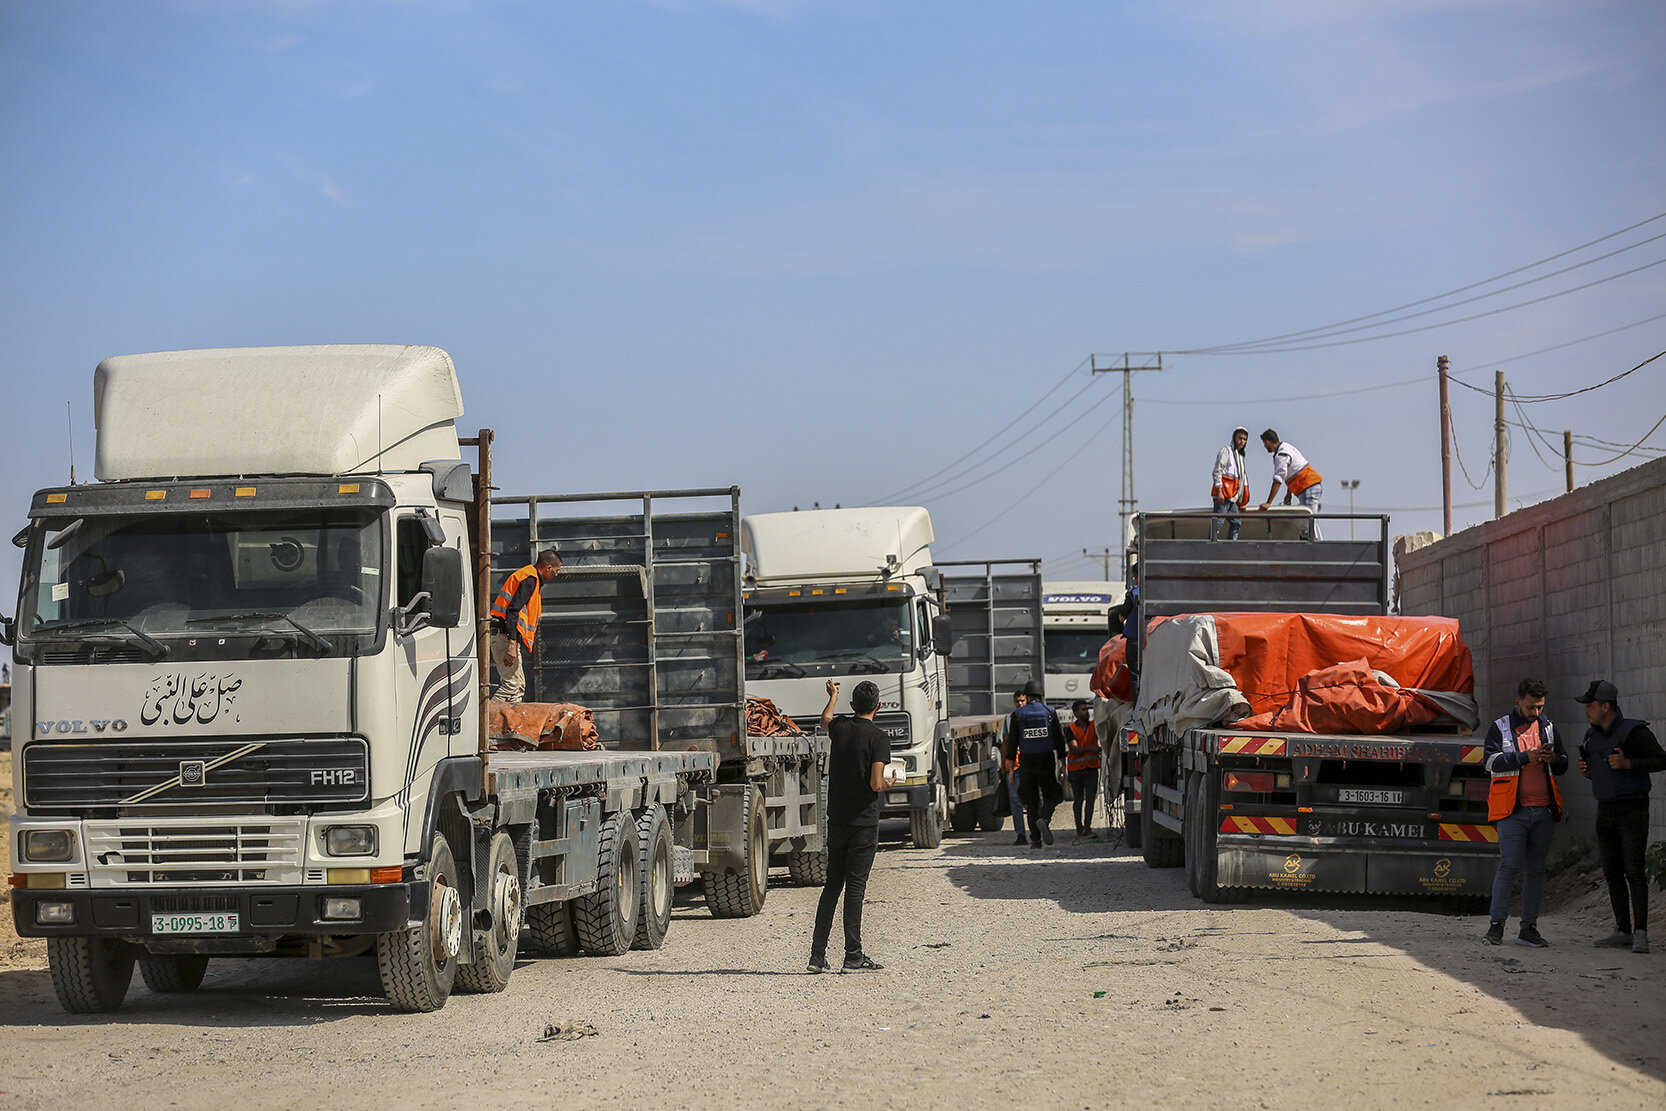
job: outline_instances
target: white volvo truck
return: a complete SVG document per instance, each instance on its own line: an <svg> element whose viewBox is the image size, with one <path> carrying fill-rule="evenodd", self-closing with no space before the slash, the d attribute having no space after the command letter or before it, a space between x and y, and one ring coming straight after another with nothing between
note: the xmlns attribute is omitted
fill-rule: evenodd
<svg viewBox="0 0 1666 1111"><path fill-rule="evenodd" d="M888 733L900 781L881 798L881 817L908 817L915 846L936 847L947 824L959 832L999 829L1000 732L1011 693L1042 673L1039 560L933 564L930 514L921 507L882 507L748 515L742 521L742 546L747 560L745 638L747 693L768 698L807 730L816 728L830 678L841 682L839 713L849 713L849 694L860 681L873 680L882 692L876 724Z"/></svg>
<svg viewBox="0 0 1666 1111"><path fill-rule="evenodd" d="M1042 610L1046 676L1044 689L1046 703L1061 711L1061 720L1069 721L1068 707L1077 699L1094 700L1088 683L1097 664L1100 650L1110 637L1107 624L1110 610L1121 602L1125 594L1124 583L1111 581L1055 581L1043 583Z"/></svg>
<svg viewBox="0 0 1666 1111"><path fill-rule="evenodd" d="M17 618L0 620L16 659L12 912L20 936L47 938L51 980L66 1010L95 1013L121 1005L136 962L153 991L192 991L214 955L342 957L374 952L387 998L400 1010L435 1010L453 991L501 991L514 968L522 927L543 954L609 953L661 944L670 921L672 883L705 873L744 903L764 833L754 781L719 774L744 734L734 505L663 531L636 524L632 580L658 557L658 581L681 583L657 610L649 586L635 653L659 656L676 681L641 683L611 751L493 752L486 721L485 607L492 587L491 433L460 442L461 391L449 356L434 347L362 346L195 351L111 358L96 371L97 482L38 491L15 542L26 551ZM577 582L586 563L620 561L597 545L572 555ZM584 610L554 605L555 619L582 622ZM468 445L479 448L479 474L460 458ZM674 684L679 708L659 705Z"/></svg>

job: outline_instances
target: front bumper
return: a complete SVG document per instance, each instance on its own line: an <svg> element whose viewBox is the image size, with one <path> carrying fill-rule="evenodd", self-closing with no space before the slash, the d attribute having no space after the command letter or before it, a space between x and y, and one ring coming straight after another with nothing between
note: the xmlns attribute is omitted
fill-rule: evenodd
<svg viewBox="0 0 1666 1111"><path fill-rule="evenodd" d="M881 794L879 804L881 818L907 817L912 810L923 810L932 805L937 787L934 783L926 782L909 786L898 786L889 788Z"/></svg>
<svg viewBox="0 0 1666 1111"><path fill-rule="evenodd" d="M132 890L13 889L11 895L15 928L21 937L113 937L138 942L192 940L234 952L239 942L258 938L268 942L280 936L336 936L399 931L427 916L428 886L422 881L383 884L280 887L230 891L203 887ZM151 928L153 913L178 913L181 907L203 907L207 912L239 914L238 932L201 935L155 935ZM38 925L35 907L45 902L72 904L74 920L66 924ZM358 898L361 913L356 919L324 918L325 898Z"/></svg>

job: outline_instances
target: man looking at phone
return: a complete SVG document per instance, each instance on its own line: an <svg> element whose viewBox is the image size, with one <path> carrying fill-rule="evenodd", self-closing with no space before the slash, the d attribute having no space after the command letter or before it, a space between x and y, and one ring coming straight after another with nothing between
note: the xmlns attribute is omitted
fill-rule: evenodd
<svg viewBox="0 0 1666 1111"><path fill-rule="evenodd" d="M1488 945L1500 945L1516 878L1522 879L1522 910L1517 944L1541 948L1549 946L1536 927L1554 824L1563 814L1562 799L1554 777L1567 769L1569 759L1551 722L1543 713L1548 686L1536 677L1522 679L1513 710L1490 725L1484 744L1484 766L1490 775L1489 820L1497 825L1500 857L1491 897L1489 928L1483 940Z"/></svg>
<svg viewBox="0 0 1666 1111"><path fill-rule="evenodd" d="M811 974L832 971L826 956L834 912L842 892L844 899L844 972L874 972L883 968L864 953L861 940L861 923L866 887L877 849L879 795L895 781L894 770L889 767L889 738L873 721L881 699L878 687L871 680L857 684L850 699L854 715L833 716L840 684L830 679L826 685L828 700L819 720L831 741L827 772L827 879L817 909L808 969Z"/></svg>

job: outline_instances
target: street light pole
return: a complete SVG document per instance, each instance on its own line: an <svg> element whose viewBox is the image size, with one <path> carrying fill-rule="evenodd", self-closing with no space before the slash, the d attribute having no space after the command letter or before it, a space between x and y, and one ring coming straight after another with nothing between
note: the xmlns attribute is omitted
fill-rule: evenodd
<svg viewBox="0 0 1666 1111"><path fill-rule="evenodd" d="M1360 480L1342 480L1340 484L1349 493L1349 512L1351 518L1354 512L1354 495L1360 484ZM1350 540L1355 539L1355 521L1350 518Z"/></svg>

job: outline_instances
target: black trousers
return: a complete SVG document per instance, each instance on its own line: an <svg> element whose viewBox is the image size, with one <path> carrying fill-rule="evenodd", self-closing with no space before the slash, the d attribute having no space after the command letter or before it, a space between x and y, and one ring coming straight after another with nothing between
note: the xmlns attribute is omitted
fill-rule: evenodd
<svg viewBox="0 0 1666 1111"><path fill-rule="evenodd" d="M1048 751L1040 753L1021 753L1019 767L1019 795L1031 829L1035 831L1039 822L1051 823L1053 812L1063 800L1063 789L1057 778L1055 752Z"/></svg>
<svg viewBox="0 0 1666 1111"><path fill-rule="evenodd" d="M1067 772L1067 778L1071 786L1073 810L1076 828L1080 831L1089 830L1092 825L1101 769L1095 768L1088 768L1080 770Z"/></svg>
<svg viewBox="0 0 1666 1111"><path fill-rule="evenodd" d="M1618 931L1629 934L1634 928L1646 930L1648 893L1644 859L1649 823L1649 801L1646 797L1598 803L1595 827L1596 842L1609 892Z"/></svg>
<svg viewBox="0 0 1666 1111"><path fill-rule="evenodd" d="M865 892L877 849L878 826L830 825L827 834L827 879L818 904L811 951L812 957L825 957L835 910L842 891L844 899L843 921L846 958L862 955L861 924Z"/></svg>

